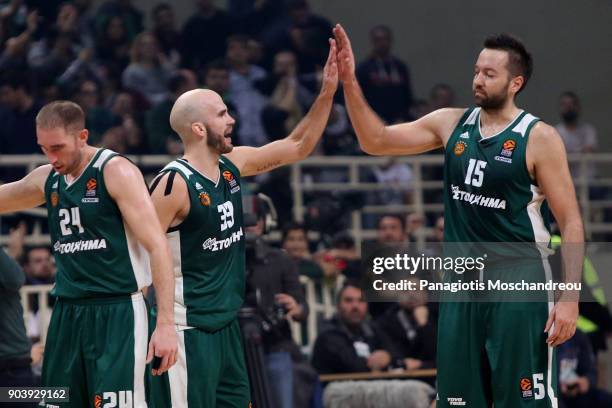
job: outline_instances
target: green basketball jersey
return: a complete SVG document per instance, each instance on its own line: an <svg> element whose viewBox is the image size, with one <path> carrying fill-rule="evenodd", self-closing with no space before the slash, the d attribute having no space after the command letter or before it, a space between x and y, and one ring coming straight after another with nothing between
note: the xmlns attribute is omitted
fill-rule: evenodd
<svg viewBox="0 0 612 408"><path fill-rule="evenodd" d="M209 179L194 168L185 159L178 159L168 164L161 172L177 172L186 182L189 194L190 204L189 214L178 226L170 228L167 234L172 252L176 283L175 298L175 320L178 325L196 327L209 331L216 331L228 325L235 317L244 300L245 280L245 246L239 170L223 155L219 161L220 176L216 182Z"/></svg>
<svg viewBox="0 0 612 408"><path fill-rule="evenodd" d="M103 169L108 160L118 154L110 150L99 149L78 178L68 184L65 177L54 171L49 174L45 184L45 194L51 240L57 268L56 284L53 290L54 295L66 298L77 298L120 295L133 293L151 284L148 254L136 240L124 220L116 203L110 196L104 182Z"/></svg>
<svg viewBox="0 0 612 408"><path fill-rule="evenodd" d="M482 138L480 130L480 108L472 108L465 112L448 141L445 153L444 180L445 228L445 242L528 242L548 243L550 238L546 217L547 209L543 193L529 175L526 162L526 147L531 129L539 119L532 115L523 111L503 130L490 137Z"/></svg>

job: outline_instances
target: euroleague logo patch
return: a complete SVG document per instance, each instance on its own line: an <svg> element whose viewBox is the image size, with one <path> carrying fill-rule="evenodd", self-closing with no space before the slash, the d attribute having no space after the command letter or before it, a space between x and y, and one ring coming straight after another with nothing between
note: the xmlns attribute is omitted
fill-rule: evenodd
<svg viewBox="0 0 612 408"><path fill-rule="evenodd" d="M101 408L102 404L102 397L100 395L96 395L94 398L94 407L97 408Z"/></svg>
<svg viewBox="0 0 612 408"><path fill-rule="evenodd" d="M531 379L525 377L520 379L520 388L522 396L522 398L527 399L533 398L533 383Z"/></svg>
<svg viewBox="0 0 612 408"><path fill-rule="evenodd" d="M463 154L467 147L467 144L463 141L459 141L455 144L453 152L457 156L459 156Z"/></svg>
<svg viewBox="0 0 612 408"><path fill-rule="evenodd" d="M95 178L91 178L87 181L86 185L86 189L85 196L82 200L83 203L95 203L99 202L99 198L97 196L96 198L97 181Z"/></svg>
<svg viewBox="0 0 612 408"><path fill-rule="evenodd" d="M209 206L211 203L211 199L209 194L205 192L203 192L199 194L200 203L204 206Z"/></svg>
<svg viewBox="0 0 612 408"><path fill-rule="evenodd" d="M231 172L226 170L221 174L223 174L223 178L229 183L230 189L230 193L232 194L240 190L240 186L238 185L237 181L234 177L234 176Z"/></svg>
<svg viewBox="0 0 612 408"><path fill-rule="evenodd" d="M504 162L509 164L513 163L511 158L516 147L516 140L508 139L503 142L502 149L498 155L494 157L494 160Z"/></svg>

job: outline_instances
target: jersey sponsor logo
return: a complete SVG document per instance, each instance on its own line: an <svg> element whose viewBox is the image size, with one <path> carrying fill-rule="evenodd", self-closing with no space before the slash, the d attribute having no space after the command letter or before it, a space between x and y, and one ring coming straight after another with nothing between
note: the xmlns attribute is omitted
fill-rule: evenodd
<svg viewBox="0 0 612 408"><path fill-rule="evenodd" d="M458 141L455 145L453 151L456 156L459 156L463 154L466 149L467 145L468 144L463 141Z"/></svg>
<svg viewBox="0 0 612 408"><path fill-rule="evenodd" d="M228 248L235 243L240 241L243 236L243 231L240 227L239 230L232 233L233 234L229 237L218 241L216 237L212 237L205 240L202 246L204 250L209 250L213 252L224 249Z"/></svg>
<svg viewBox="0 0 612 408"><path fill-rule="evenodd" d="M204 206L209 206L211 203L211 199L209 194L205 192L203 192L199 194L200 203Z"/></svg>
<svg viewBox="0 0 612 408"><path fill-rule="evenodd" d="M59 201L59 196L58 192L55 191L51 193L50 198L51 203L52 207L56 207L58 205Z"/></svg>
<svg viewBox="0 0 612 408"><path fill-rule="evenodd" d="M102 397L100 395L96 395L94 398L94 407L97 408L101 408L102 406Z"/></svg>
<svg viewBox="0 0 612 408"><path fill-rule="evenodd" d="M451 185L451 191L453 200L463 201L468 203L472 205L476 205L484 207L499 209L506 209L506 200L497 198L489 197L484 196L479 194L475 194L460 190L459 186Z"/></svg>
<svg viewBox="0 0 612 408"><path fill-rule="evenodd" d="M79 252L96 250L107 249L107 244L105 239L93 239L91 240L84 240L67 243L62 244L58 241L55 242L53 248L56 253L65 254L69 254Z"/></svg>
<svg viewBox="0 0 612 408"><path fill-rule="evenodd" d="M448 400L447 401L450 406L465 406L468 404L467 403L463 398L459 397L450 397L446 399Z"/></svg>

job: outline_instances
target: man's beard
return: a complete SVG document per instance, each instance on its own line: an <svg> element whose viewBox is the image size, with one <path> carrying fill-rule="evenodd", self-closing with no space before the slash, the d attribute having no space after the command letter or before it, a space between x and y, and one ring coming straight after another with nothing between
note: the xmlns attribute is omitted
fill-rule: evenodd
<svg viewBox="0 0 612 408"><path fill-rule="evenodd" d="M507 100L508 95L507 91L503 91L496 95L492 95L486 94L486 96L475 96L475 104L480 107L484 110L498 110L502 108L505 104Z"/></svg>
<svg viewBox="0 0 612 408"><path fill-rule="evenodd" d="M230 144L229 146L226 144L224 135L216 132L207 126L206 125L207 134L207 138L206 142L208 146L215 150L220 154L224 154L229 153L233 150L233 146Z"/></svg>

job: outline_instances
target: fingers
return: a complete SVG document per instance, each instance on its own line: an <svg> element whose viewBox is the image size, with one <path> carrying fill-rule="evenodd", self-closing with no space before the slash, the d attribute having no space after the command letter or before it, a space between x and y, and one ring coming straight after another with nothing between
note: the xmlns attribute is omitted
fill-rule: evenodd
<svg viewBox="0 0 612 408"><path fill-rule="evenodd" d="M333 30L335 36L339 46L343 49L346 48L346 49L350 49L350 42L347 35L345 30L344 29L340 24L336 24L336 25Z"/></svg>
<svg viewBox="0 0 612 408"><path fill-rule="evenodd" d="M147 356L146 361L147 365L148 364L152 361L154 355L153 338L149 343Z"/></svg>
<svg viewBox="0 0 612 408"><path fill-rule="evenodd" d="M549 317L546 323L544 331L546 333L548 333L552 326L554 322L555 313L555 309L553 308L549 315Z"/></svg>

